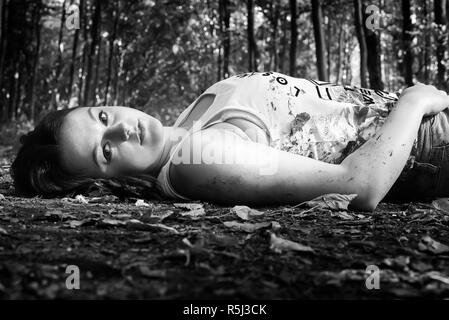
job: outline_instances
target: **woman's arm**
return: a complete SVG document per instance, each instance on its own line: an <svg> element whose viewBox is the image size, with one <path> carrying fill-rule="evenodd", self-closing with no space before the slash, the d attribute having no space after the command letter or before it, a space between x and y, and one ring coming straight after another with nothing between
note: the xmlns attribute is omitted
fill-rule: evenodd
<svg viewBox="0 0 449 320"><path fill-rule="evenodd" d="M339 165L331 164L279 150L239 138L229 139L229 130L211 128L193 135L184 141L184 146L201 160L199 164L191 164L193 160L171 166L170 174L172 182L176 190L187 197L226 204L245 204L262 205L280 203L296 204L326 193L359 194L350 204L356 209L372 211L389 190L401 172L410 153L413 141L416 135L423 116L435 114L448 106L449 100L442 92L421 85L406 90L380 130L361 147L348 157ZM210 154L227 155L215 163L211 163ZM191 144L197 148L188 149ZM254 159L249 164L247 159Z"/></svg>
<svg viewBox="0 0 449 320"><path fill-rule="evenodd" d="M406 163L423 117L434 115L449 107L449 99L445 91L437 90L434 86L418 84L405 90L383 125L372 138L367 141L355 152L346 157L341 164L356 176L362 178L366 184L365 189L368 193L367 198L371 200L373 209L385 196L398 178ZM359 200L355 199L353 204L358 204Z"/></svg>

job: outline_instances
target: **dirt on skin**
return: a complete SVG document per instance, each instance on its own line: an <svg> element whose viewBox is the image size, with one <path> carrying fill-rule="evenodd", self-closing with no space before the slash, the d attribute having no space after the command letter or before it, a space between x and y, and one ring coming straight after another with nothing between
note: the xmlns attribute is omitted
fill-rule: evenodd
<svg viewBox="0 0 449 320"><path fill-rule="evenodd" d="M231 298L270 299L300 298L311 299L351 299L408 298L417 297L442 299L449 297L449 232L449 215L443 206L438 209L431 203L381 203L373 213L286 206L265 208L257 208L260 212L247 217L240 211L201 202L195 207L175 206L173 202L160 202L148 203L131 199L120 201L113 196L57 199L24 198L15 196L8 170L11 154L8 150L3 154L0 176L0 299L169 299L188 298L227 299ZM67 290L66 283L73 285L73 269L65 269L71 265L78 266L80 273L80 290ZM377 286L376 275L381 275Z"/></svg>

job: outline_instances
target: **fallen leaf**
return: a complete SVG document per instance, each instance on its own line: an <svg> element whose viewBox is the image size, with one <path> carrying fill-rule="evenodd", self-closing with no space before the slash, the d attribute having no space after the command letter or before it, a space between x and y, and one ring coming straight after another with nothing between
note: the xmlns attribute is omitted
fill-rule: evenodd
<svg viewBox="0 0 449 320"><path fill-rule="evenodd" d="M383 263L387 266L392 268L405 269L410 263L410 257L401 255L393 258L385 258L383 261Z"/></svg>
<svg viewBox="0 0 449 320"><path fill-rule="evenodd" d="M145 266L141 265L140 267L139 265L139 270L142 275L149 278L165 278L166 276L166 270L150 270L148 266Z"/></svg>
<svg viewBox="0 0 449 320"><path fill-rule="evenodd" d="M412 269L419 272L425 272L430 270L433 268L432 264L431 264L424 262L418 260L418 261L413 262L410 264Z"/></svg>
<svg viewBox="0 0 449 320"><path fill-rule="evenodd" d="M421 240L421 241L418 245L419 249L422 251L429 251L435 254L449 253L449 246L443 244L433 239L429 236L424 236Z"/></svg>
<svg viewBox="0 0 449 320"><path fill-rule="evenodd" d="M75 202L77 202L82 204L86 204L88 203L88 199L87 201L86 198L82 195L77 195L75 198Z"/></svg>
<svg viewBox="0 0 449 320"><path fill-rule="evenodd" d="M140 199L138 199L135 204L135 206L140 207L150 207L150 204L146 203L144 200Z"/></svg>
<svg viewBox="0 0 449 320"><path fill-rule="evenodd" d="M98 221L98 219L94 219L88 218L89 219L78 220L74 220L68 221L68 223L71 228L75 228L77 227L95 225Z"/></svg>
<svg viewBox="0 0 449 320"><path fill-rule="evenodd" d="M331 213L332 218L333 217L337 217L340 218L344 220L353 220L354 218L353 216L348 213L344 211L340 211Z"/></svg>
<svg viewBox="0 0 449 320"><path fill-rule="evenodd" d="M119 200L120 199L116 196L112 195L103 195L105 196L97 197L93 197L89 199L89 203L109 203L118 202Z"/></svg>
<svg viewBox="0 0 449 320"><path fill-rule="evenodd" d="M271 223L271 227L273 231L277 231L277 230L281 229L281 227L280 223L276 221L272 221Z"/></svg>
<svg viewBox="0 0 449 320"><path fill-rule="evenodd" d="M311 247L307 246L288 240L278 237L273 233L270 233L270 249L278 253L280 253L284 250L290 250L302 252L314 252L314 251Z"/></svg>
<svg viewBox="0 0 449 320"><path fill-rule="evenodd" d="M440 272L432 271L425 274L428 278L439 281L447 285L449 285L449 277L445 276L443 276Z"/></svg>
<svg viewBox="0 0 449 320"><path fill-rule="evenodd" d="M53 211L48 211L44 216L48 219L50 220L61 221L69 219L76 219L76 217L75 216L59 210L51 210Z"/></svg>
<svg viewBox="0 0 449 320"><path fill-rule="evenodd" d="M69 221L69 223L70 227L74 228L82 226L84 222L79 220L71 220L73 221Z"/></svg>
<svg viewBox="0 0 449 320"><path fill-rule="evenodd" d="M326 209L337 210L347 210L350 203L358 194L341 194L331 193L329 194L322 195L311 200L300 204L300 205L304 205L310 207L314 207Z"/></svg>
<svg viewBox="0 0 449 320"><path fill-rule="evenodd" d="M269 227L271 226L271 222L251 223L242 223L235 221L227 221L223 224L227 227L232 228L250 233L260 229Z"/></svg>
<svg viewBox="0 0 449 320"><path fill-rule="evenodd" d="M437 209L446 213L449 214L449 198L439 198L432 201L432 206Z"/></svg>
<svg viewBox="0 0 449 320"><path fill-rule="evenodd" d="M187 216L193 219L197 219L201 216L205 215L206 213L204 209L202 208L198 208L200 209L196 209L184 212L180 212L181 216Z"/></svg>
<svg viewBox="0 0 449 320"><path fill-rule="evenodd" d="M150 278L162 278L166 277L166 270L151 270L148 265L147 265L143 262L138 262L127 265L123 269L123 271L126 272L129 270L134 269L138 271L141 275Z"/></svg>
<svg viewBox="0 0 449 320"><path fill-rule="evenodd" d="M156 220L157 222L161 222L170 216L173 215L174 212L171 210L162 211L160 210L155 211L157 212L152 212L149 218L152 219Z"/></svg>
<svg viewBox="0 0 449 320"><path fill-rule="evenodd" d="M126 225L126 222L121 220L105 218L106 219L101 220L99 224L101 226L115 226Z"/></svg>
<svg viewBox="0 0 449 320"><path fill-rule="evenodd" d="M260 216L264 214L263 212L253 209L247 206L235 206L229 210L233 213L235 214L243 220L248 220L256 216Z"/></svg>
<svg viewBox="0 0 449 320"><path fill-rule="evenodd" d="M8 233L4 228L0 227L0 234L7 235L8 235Z"/></svg>
<svg viewBox="0 0 449 320"><path fill-rule="evenodd" d="M179 208L187 210L198 210L203 208L203 205L200 203L174 203L173 205L177 208Z"/></svg>
<svg viewBox="0 0 449 320"><path fill-rule="evenodd" d="M179 233L176 229L162 224L152 224L144 223L136 219L132 219L128 221L127 221L126 225L127 229L133 230L148 231L156 231L154 232L161 231L169 231L174 233L177 234Z"/></svg>
<svg viewBox="0 0 449 320"><path fill-rule="evenodd" d="M113 216L114 218L123 219L130 218L133 216L130 214L123 213L121 214L114 214Z"/></svg>
<svg viewBox="0 0 449 320"><path fill-rule="evenodd" d="M191 253L194 254L199 254L203 252L204 250L204 239L201 239L194 244L192 244L188 238L183 238L182 242L187 246L188 246Z"/></svg>

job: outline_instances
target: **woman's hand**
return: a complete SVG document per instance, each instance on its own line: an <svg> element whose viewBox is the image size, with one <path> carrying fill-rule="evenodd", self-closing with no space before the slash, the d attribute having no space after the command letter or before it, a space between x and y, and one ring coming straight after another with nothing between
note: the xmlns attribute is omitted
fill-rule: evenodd
<svg viewBox="0 0 449 320"><path fill-rule="evenodd" d="M408 88L403 91L400 97L399 102L403 103L412 104L419 106L422 110L424 116L432 116L440 112L449 107L449 97L445 91L438 89L431 85L426 85L420 83Z"/></svg>

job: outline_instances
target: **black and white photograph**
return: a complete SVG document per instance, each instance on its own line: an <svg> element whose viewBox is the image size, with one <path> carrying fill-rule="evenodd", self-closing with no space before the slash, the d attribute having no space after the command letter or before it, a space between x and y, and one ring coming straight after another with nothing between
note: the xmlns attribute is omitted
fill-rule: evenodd
<svg viewBox="0 0 449 320"><path fill-rule="evenodd" d="M271 318L280 314L282 301L291 301L285 308L294 308L296 300L447 300L449 294L449 0L0 0L0 300L136 300L174 302L163 307L176 318Z"/></svg>

